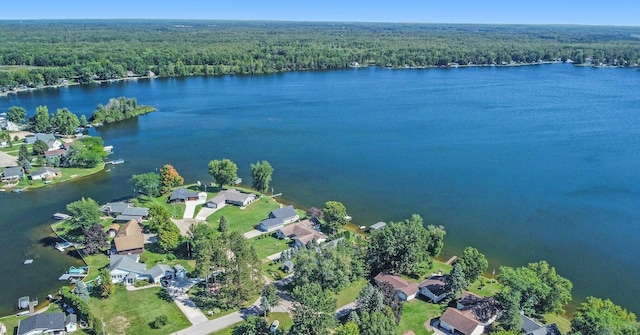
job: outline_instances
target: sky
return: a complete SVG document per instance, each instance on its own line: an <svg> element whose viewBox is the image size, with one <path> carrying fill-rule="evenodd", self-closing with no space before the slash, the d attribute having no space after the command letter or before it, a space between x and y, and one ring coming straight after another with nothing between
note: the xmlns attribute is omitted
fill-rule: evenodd
<svg viewBox="0 0 640 335"><path fill-rule="evenodd" d="M455 1L409 0L364 1L332 0L182 0L178 1L156 0L26 0L18 1L0 0L0 20L17 19L102 19L131 18L154 19L203 19L248 20L313 21L372 22L453 23L545 24L617 25L626 26L640 26L640 0L618 0L611 3L591 0L535 0L531 1L509 0L459 0Z"/></svg>

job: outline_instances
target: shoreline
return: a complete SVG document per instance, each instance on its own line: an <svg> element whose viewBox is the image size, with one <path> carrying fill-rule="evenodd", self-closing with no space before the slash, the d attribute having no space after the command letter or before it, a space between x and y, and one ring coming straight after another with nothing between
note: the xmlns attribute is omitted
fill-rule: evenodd
<svg viewBox="0 0 640 335"><path fill-rule="evenodd" d="M486 67L505 68L525 66L547 65L560 64L567 64L579 67L602 68L620 69L623 68L633 68L640 69L640 64L634 64L626 66L595 65L586 63L576 64L572 62L560 61L538 61L540 62L526 63L527 62L518 63L514 62L506 64L463 64L451 63L447 65L413 66L405 65L401 67L383 66L374 64L352 65L347 68L335 69L328 70L345 70L350 68L354 69L372 67L378 67L382 69L400 70L413 69L442 69L465 68ZM51 88L57 88L90 84L99 84L126 81L136 81L140 79L169 78L176 78L179 76L169 76L165 77L153 76L135 76L104 80L97 80L86 83L73 82L64 84L46 85L41 85L37 87L29 88L21 88L0 92L0 98L7 97L11 94L16 94ZM234 75L234 73L210 75L188 75L183 77L192 77L196 76L209 77L215 77L229 75ZM295 72L293 71L283 71L276 73ZM302 72L311 70L295 70Z"/></svg>

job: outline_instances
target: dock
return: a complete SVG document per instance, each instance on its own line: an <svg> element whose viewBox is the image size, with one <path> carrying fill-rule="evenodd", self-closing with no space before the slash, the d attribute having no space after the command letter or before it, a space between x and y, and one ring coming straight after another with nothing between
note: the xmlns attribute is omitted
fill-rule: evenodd
<svg viewBox="0 0 640 335"><path fill-rule="evenodd" d="M76 246L72 243L67 241L66 242L60 243L56 243L55 248L56 249L61 252L64 252L66 248L68 248L74 246Z"/></svg>
<svg viewBox="0 0 640 335"><path fill-rule="evenodd" d="M114 160L105 162L105 164L110 164L115 165L124 163L124 159L116 159L118 160Z"/></svg>
<svg viewBox="0 0 640 335"><path fill-rule="evenodd" d="M59 280L63 281L68 280L74 278L83 278L87 276L87 274L73 274L68 273L61 275L59 278Z"/></svg>

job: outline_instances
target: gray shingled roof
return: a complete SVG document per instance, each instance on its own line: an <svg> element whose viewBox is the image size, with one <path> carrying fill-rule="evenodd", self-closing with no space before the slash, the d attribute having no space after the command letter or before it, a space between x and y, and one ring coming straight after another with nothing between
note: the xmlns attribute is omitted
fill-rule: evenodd
<svg viewBox="0 0 640 335"><path fill-rule="evenodd" d="M17 166L15 167L6 167L2 173L3 176L8 178L17 176L20 177L24 177L24 171L22 167Z"/></svg>
<svg viewBox="0 0 640 335"><path fill-rule="evenodd" d="M64 313L46 313L36 314L32 316L20 321L18 327L17 335L23 335L38 329L47 330L64 330L65 326L65 317Z"/></svg>
<svg viewBox="0 0 640 335"><path fill-rule="evenodd" d="M157 264L157 265L145 271L144 274L146 274L151 275L154 279L159 277L163 277L165 276L167 272L173 272L173 271L170 266L163 264Z"/></svg>
<svg viewBox="0 0 640 335"><path fill-rule="evenodd" d="M110 258L110 264L109 269L111 270L120 269L125 271L134 272L142 274L146 271L146 265L137 262L137 255L112 255Z"/></svg>
<svg viewBox="0 0 640 335"><path fill-rule="evenodd" d="M127 207L121 214L121 215L140 216L148 216L149 210L149 208L139 207Z"/></svg>
<svg viewBox="0 0 640 335"><path fill-rule="evenodd" d="M287 219L295 216L296 214L295 210L294 210L293 206L290 205L285 207L281 208L275 210L270 213L270 218Z"/></svg>
<svg viewBox="0 0 640 335"><path fill-rule="evenodd" d="M189 192L187 189L183 188L179 188L172 193L169 199L170 201L179 200L185 201L187 199L191 197L195 197L195 198L199 197L197 192Z"/></svg>
<svg viewBox="0 0 640 335"><path fill-rule="evenodd" d="M115 202L113 203L108 203L101 207L101 210L104 212L119 213L117 214L122 213L128 208L132 205L131 204L123 202Z"/></svg>

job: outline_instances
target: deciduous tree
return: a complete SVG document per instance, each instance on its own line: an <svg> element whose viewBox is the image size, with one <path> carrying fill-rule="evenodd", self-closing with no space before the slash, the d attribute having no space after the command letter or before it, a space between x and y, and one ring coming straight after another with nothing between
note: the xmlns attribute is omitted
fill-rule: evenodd
<svg viewBox="0 0 640 335"><path fill-rule="evenodd" d="M100 252L105 249L109 246L108 238L106 233L101 225L96 223L94 224L88 229L84 231L85 245L84 252L88 254L95 254Z"/></svg>
<svg viewBox="0 0 640 335"><path fill-rule="evenodd" d="M208 167L208 171L210 175L212 175L216 182L222 187L225 185L230 185L234 183L237 179L237 165L228 159L223 159L221 160L213 160L209 162Z"/></svg>
<svg viewBox="0 0 640 335"><path fill-rule="evenodd" d="M78 227L86 230L96 223L99 223L101 214L100 207L94 199L88 198L82 198L79 200L71 203L66 206L67 209L71 215L71 222Z"/></svg>
<svg viewBox="0 0 640 335"><path fill-rule="evenodd" d="M173 187L180 186L184 184L184 179L176 170L172 165L167 164L162 167L160 171L160 180L161 178L160 193L163 194L169 192Z"/></svg>
<svg viewBox="0 0 640 335"><path fill-rule="evenodd" d="M465 279L469 285L475 282L486 270L488 266L488 262L485 256L476 249L472 247L468 247L464 249L461 257L457 258L453 264L460 264L464 273Z"/></svg>
<svg viewBox="0 0 640 335"><path fill-rule="evenodd" d="M7 114L7 120L14 123L19 124L24 124L26 121L26 111L24 108L17 106L11 106L8 111Z"/></svg>
<svg viewBox="0 0 640 335"><path fill-rule="evenodd" d="M297 286L293 289L292 296L294 300L294 306L292 311L294 323L290 333L294 335L324 335L329 333L329 329L333 328L335 323L334 314L336 307L336 301L329 292L325 291L316 283L311 283L300 286Z"/></svg>
<svg viewBox="0 0 640 335"><path fill-rule="evenodd" d="M130 180L137 191L146 195L150 197L155 197L159 196L160 192L161 182L160 175L156 173L152 172L147 173L132 175Z"/></svg>
<svg viewBox="0 0 640 335"><path fill-rule="evenodd" d="M347 212L345 206L341 202L335 201L329 201L325 203L323 211L324 220L330 232L335 233L341 228L348 222L347 216Z"/></svg>
<svg viewBox="0 0 640 335"><path fill-rule="evenodd" d="M55 115L51 121L52 126L56 129L56 131L64 135L70 135L74 134L76 129L80 126L79 118L74 114L70 112L67 108L57 110Z"/></svg>
<svg viewBox="0 0 640 335"><path fill-rule="evenodd" d="M48 112L48 108L45 106L38 106L36 109L36 113L30 120L30 124L29 126L31 131L38 133L46 133L50 131L51 127L50 116Z"/></svg>
<svg viewBox="0 0 640 335"><path fill-rule="evenodd" d="M115 287L112 281L110 272L107 266L104 268L100 269L99 274L99 283L96 287L99 291L100 296L103 298L107 298L112 294Z"/></svg>
<svg viewBox="0 0 640 335"><path fill-rule="evenodd" d="M33 155L38 155L36 156L43 155L44 155L44 151L45 153L49 148L47 144L47 143L42 140L39 139L35 141L32 148Z"/></svg>
<svg viewBox="0 0 640 335"><path fill-rule="evenodd" d="M599 335L603 334L626 335L636 335L640 334L640 325L636 320L635 314L615 304L609 299L604 300L599 298L592 297L588 297L586 301L581 304L579 309L577 310L571 323L572 331L584 335Z"/></svg>
<svg viewBox="0 0 640 335"><path fill-rule="evenodd" d="M274 170L270 164L266 161L258 162L250 165L252 181L252 187L261 193L265 193L268 189L272 176Z"/></svg>
<svg viewBox="0 0 640 335"><path fill-rule="evenodd" d="M341 325L336 328L333 334L336 335L360 335L358 324L354 322L345 322L347 323Z"/></svg>

